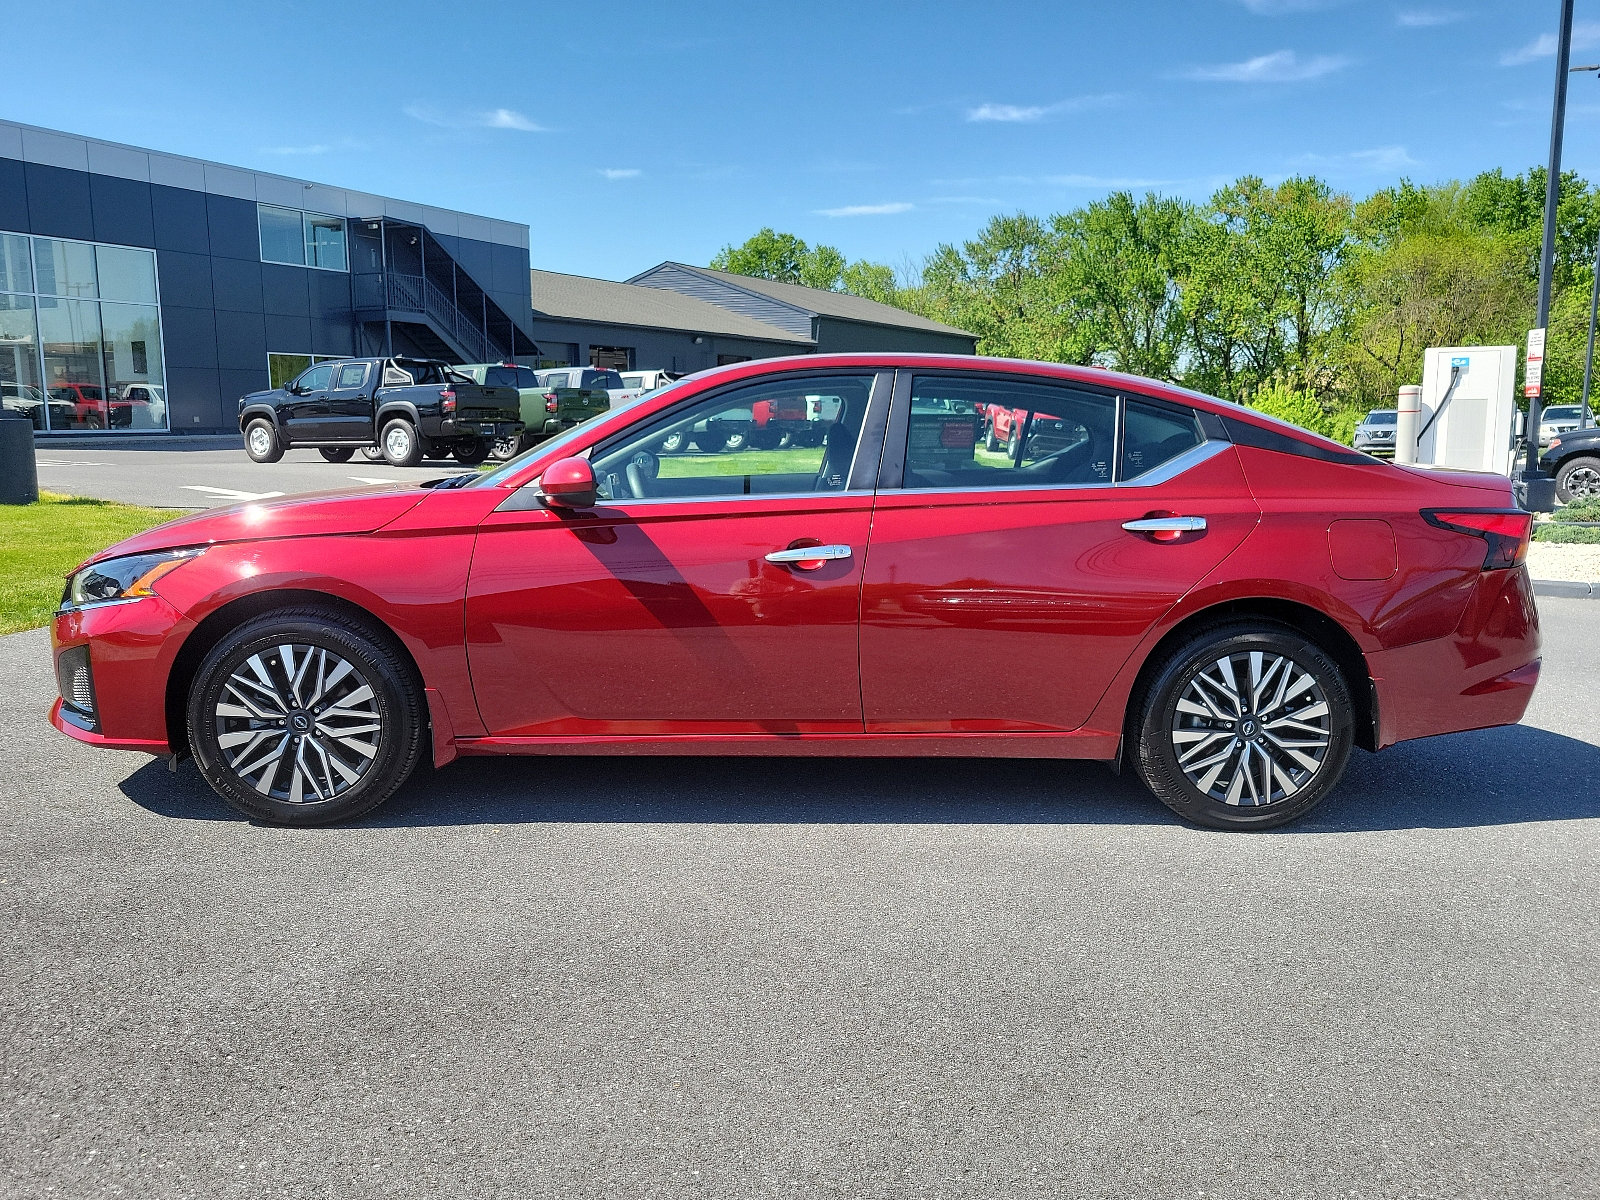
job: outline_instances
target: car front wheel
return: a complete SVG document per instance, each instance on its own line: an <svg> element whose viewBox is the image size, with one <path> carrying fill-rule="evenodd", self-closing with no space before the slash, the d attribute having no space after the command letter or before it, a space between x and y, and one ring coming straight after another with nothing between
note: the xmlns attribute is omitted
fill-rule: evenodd
<svg viewBox="0 0 1600 1200"><path fill-rule="evenodd" d="M1564 504L1578 499L1600 496L1600 457L1581 456L1572 459L1562 465L1556 474L1557 496Z"/></svg>
<svg viewBox="0 0 1600 1200"><path fill-rule="evenodd" d="M356 817L386 800L412 772L421 754L425 724L419 688L397 654L348 617L318 610L296 609L258 616L223 638L201 663L186 708L190 741L201 775L228 804L248 816L280 824L313 825Z"/></svg>
<svg viewBox="0 0 1600 1200"><path fill-rule="evenodd" d="M244 433L245 448L249 457L257 463L273 463L281 460L284 454L284 449L271 422L261 418L249 421Z"/></svg>
<svg viewBox="0 0 1600 1200"><path fill-rule="evenodd" d="M1133 754L1138 773L1155 795L1181 816L1200 825L1228 829L1271 828L1305 815L1334 788L1345 768L1354 740L1354 712L1349 690L1339 666L1322 648L1284 627L1238 624L1206 630L1173 651L1158 667L1133 715L1138 722Z"/></svg>

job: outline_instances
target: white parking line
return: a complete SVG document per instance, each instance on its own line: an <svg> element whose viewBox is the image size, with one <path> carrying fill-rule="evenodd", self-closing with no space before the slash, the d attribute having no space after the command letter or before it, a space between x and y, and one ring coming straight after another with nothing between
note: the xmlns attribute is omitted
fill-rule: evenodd
<svg viewBox="0 0 1600 1200"><path fill-rule="evenodd" d="M36 458L37 465L44 466L65 466L98 467L105 464L97 461L81 460L63 460L44 458Z"/></svg>
<svg viewBox="0 0 1600 1200"><path fill-rule="evenodd" d="M212 487L201 485L179 485L185 490L190 490L213 495L226 499L236 501L248 501L279 497L285 494L280 491L272 491L264 493L255 493L232 489Z"/></svg>
<svg viewBox="0 0 1600 1200"><path fill-rule="evenodd" d="M410 481L402 479L360 476L351 476L350 478L355 481L373 485L384 484L405 483Z"/></svg>

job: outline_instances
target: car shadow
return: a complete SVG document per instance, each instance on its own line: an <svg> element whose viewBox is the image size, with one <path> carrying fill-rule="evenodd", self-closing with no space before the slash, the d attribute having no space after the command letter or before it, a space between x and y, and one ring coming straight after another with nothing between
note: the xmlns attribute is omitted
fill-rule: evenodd
<svg viewBox="0 0 1600 1200"><path fill-rule="evenodd" d="M1153 824L1178 822L1129 773L1117 778L1101 763L1002 759L642 757L467 758L439 770L424 767L383 807L356 824L371 828L560 822L879 824ZM1357 750L1339 790L1307 818L1275 834L1282 836L1424 828L1460 828L1600 817L1600 746L1524 725L1410 742L1373 756ZM130 801L158 815L183 820L244 820L214 795L190 761L172 773L156 759L124 778L119 789Z"/></svg>

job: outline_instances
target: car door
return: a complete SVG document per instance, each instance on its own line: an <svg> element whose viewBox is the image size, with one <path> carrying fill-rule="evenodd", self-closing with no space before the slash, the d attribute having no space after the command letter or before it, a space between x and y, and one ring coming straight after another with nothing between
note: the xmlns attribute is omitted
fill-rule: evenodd
<svg viewBox="0 0 1600 1200"><path fill-rule="evenodd" d="M292 443L321 440L324 436L322 431L328 417L328 399L334 371L334 363L321 363L313 366L293 380L280 411L284 427Z"/></svg>
<svg viewBox="0 0 1600 1200"><path fill-rule="evenodd" d="M1259 517L1230 444L1192 409L1113 391L994 375L901 372L888 432L863 588L861 667L865 726L869 732L1069 731L1080 728L1148 628L1242 541ZM988 450L980 440L984 413L1011 412L1021 432L1015 447ZM1184 533L1170 532L1174 518L1198 518L1205 527Z"/></svg>
<svg viewBox="0 0 1600 1200"><path fill-rule="evenodd" d="M590 452L602 497L591 511L547 509L532 499L536 485L514 494L479 530L466 598L467 652L480 713L491 734L507 737L666 734L697 735L858 733L862 730L857 643L860 586L891 374L798 372L700 394L607 440ZM821 388L848 398L825 446L659 457L653 451L668 435L756 401Z"/></svg>
<svg viewBox="0 0 1600 1200"><path fill-rule="evenodd" d="M374 379L375 372L370 364L363 362L339 363L333 374L327 400L327 413L321 436L332 440L371 441L376 434L372 427Z"/></svg>

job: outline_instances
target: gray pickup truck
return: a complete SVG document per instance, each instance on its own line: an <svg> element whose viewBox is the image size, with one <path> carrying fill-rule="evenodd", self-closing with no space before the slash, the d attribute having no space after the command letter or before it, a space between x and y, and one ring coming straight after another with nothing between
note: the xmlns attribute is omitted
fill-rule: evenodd
<svg viewBox="0 0 1600 1200"><path fill-rule="evenodd" d="M482 386L440 360L404 358L342 358L317 363L281 387L240 397L238 421L248 455L256 462L276 462L289 447L314 447L330 462L347 462L357 449L376 446L390 465L414 466L425 458L450 456L469 467L485 461L495 440L515 437L521 433L520 398L516 387Z"/></svg>

